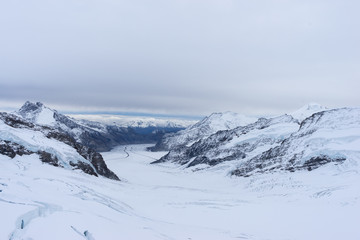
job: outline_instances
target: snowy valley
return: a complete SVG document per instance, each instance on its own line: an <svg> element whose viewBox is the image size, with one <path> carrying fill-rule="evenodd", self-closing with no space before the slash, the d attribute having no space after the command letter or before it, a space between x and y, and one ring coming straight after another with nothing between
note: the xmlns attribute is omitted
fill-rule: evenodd
<svg viewBox="0 0 360 240"><path fill-rule="evenodd" d="M131 240L144 239L265 239L359 239L360 231L358 227L360 206L359 202L360 192L360 183L359 167L346 165L340 166L329 165L313 171L281 172L245 178L227 176L217 170L195 172L168 164L150 165L150 162L164 154L145 151L146 145L122 146L103 155L109 168L122 178L120 182L96 177L43 164L34 156L17 157L13 159L1 156L0 205L2 214L1 221L0 239L127 239Z"/></svg>
<svg viewBox="0 0 360 240"><path fill-rule="evenodd" d="M328 109L316 104L310 104L288 115L257 119L229 112L213 114L181 131L164 135L157 144L115 145L111 138L101 153L94 150L87 140L110 136L108 124L75 120L39 104L26 103L16 114L1 113L0 122L0 239L18 240L23 239L86 239L90 240L109 239L193 239L236 239L279 240L344 239L355 240L360 238L358 224L360 217L360 108Z"/></svg>

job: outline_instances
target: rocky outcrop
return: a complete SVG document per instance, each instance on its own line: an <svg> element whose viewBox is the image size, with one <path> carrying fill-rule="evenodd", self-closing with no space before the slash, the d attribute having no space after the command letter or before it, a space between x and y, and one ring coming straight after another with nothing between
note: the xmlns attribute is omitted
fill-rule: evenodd
<svg viewBox="0 0 360 240"><path fill-rule="evenodd" d="M25 147L15 143L8 141L0 140L0 153L1 155L5 155L11 158L13 158L17 155L21 155L19 156L25 155L29 155L34 153L34 152L27 150Z"/></svg>
<svg viewBox="0 0 360 240"><path fill-rule="evenodd" d="M91 171L90 167L86 163L80 162L76 164L74 162L72 166L76 166L86 172L92 175L96 175L98 174L105 177L116 180L120 179L110 170L108 168L101 154L92 149L85 146L77 142L70 136L65 133L58 132L54 131L51 131L47 133L46 137L58 140L72 147L84 158L90 161L91 164L95 171Z"/></svg>

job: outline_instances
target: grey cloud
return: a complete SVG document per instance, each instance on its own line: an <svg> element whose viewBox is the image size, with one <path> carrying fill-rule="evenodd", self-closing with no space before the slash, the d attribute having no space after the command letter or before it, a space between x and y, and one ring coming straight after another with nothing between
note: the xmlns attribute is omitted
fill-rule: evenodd
<svg viewBox="0 0 360 240"><path fill-rule="evenodd" d="M53 104L83 108L141 111L175 114L207 114L214 111L231 110L248 114L281 113L295 109L308 102L315 101L330 107L356 106L360 99L357 90L360 86L360 72L358 67L360 63L360 33L357 29L360 18L357 10L360 6L358 1L203 1L130 1L100 0L55 1L36 0L32 1L4 1L0 3L0 100L13 101L37 100Z"/></svg>

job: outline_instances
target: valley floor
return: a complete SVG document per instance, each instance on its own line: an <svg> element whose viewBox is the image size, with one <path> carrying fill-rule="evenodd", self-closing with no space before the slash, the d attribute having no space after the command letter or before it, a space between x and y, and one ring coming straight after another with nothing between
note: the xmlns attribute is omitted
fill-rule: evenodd
<svg viewBox="0 0 360 240"><path fill-rule="evenodd" d="M163 239L193 240L260 239L292 239L296 240L341 239L354 240L360 239L360 167L355 163L346 163L340 166L329 165L310 172L304 171L293 173L276 173L246 178L229 177L224 173L229 164L197 172L170 164L152 165L148 164L166 153L154 153L145 151L146 145L131 145L119 147L110 152L102 153L107 164L123 181L119 182L58 168L41 163L35 155L19 157L13 159L0 155L0 239L32 239L37 240L60 239L116 240Z"/></svg>

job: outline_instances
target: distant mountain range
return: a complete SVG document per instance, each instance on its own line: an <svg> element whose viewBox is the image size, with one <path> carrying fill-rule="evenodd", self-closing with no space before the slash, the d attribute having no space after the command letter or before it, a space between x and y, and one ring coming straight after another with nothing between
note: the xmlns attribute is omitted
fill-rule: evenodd
<svg viewBox="0 0 360 240"><path fill-rule="evenodd" d="M317 104L309 104L290 114L272 118L261 118L249 124L237 122L237 127L223 125L225 119L229 120L229 114L221 114L213 115L196 124L174 134L165 135L152 150L169 150L169 153L153 163L160 163L171 162L198 169L208 168L217 165L226 165L230 170L230 174L240 176L247 176L257 173L282 170L293 171L305 169L312 170L329 163L338 164L353 161L360 158L360 108L328 109ZM236 122L237 116L229 122ZM249 122L252 120L244 118Z"/></svg>
<svg viewBox="0 0 360 240"><path fill-rule="evenodd" d="M21 155L37 154L40 160L55 166L73 169L79 169L88 174L99 175L113 179L120 179L109 170L98 151L108 151L116 146L124 144L149 143L158 142L150 151L167 151L169 152L152 164L167 163L173 163L197 170L205 169L216 166L227 169L229 174L244 177L265 172L282 171L312 170L326 164L339 164L350 163L360 158L360 108L328 109L318 104L309 104L289 114L270 118L260 118L248 117L230 112L214 113L198 122L183 129L179 125L167 123L161 127L157 121L133 124L122 126L118 123L109 124L74 118L64 115L40 103L27 102L15 113L0 113L0 154L13 158Z"/></svg>
<svg viewBox="0 0 360 240"><path fill-rule="evenodd" d="M26 102L15 114L35 124L53 127L67 133L69 135L82 144L97 151L108 151L116 146L126 144L153 143L161 139L164 134L178 131L184 129L176 125L159 126L144 125L140 127L131 127L127 125L109 124L86 120L73 118L62 114L57 111L47 107L43 103L37 102L38 103Z"/></svg>
<svg viewBox="0 0 360 240"><path fill-rule="evenodd" d="M189 126L194 124L198 121L194 120L181 119L160 117L138 116L127 116L123 115L103 114L70 114L69 116L73 118L81 120L84 119L109 125L116 125L124 127L139 128L169 128L184 129Z"/></svg>

